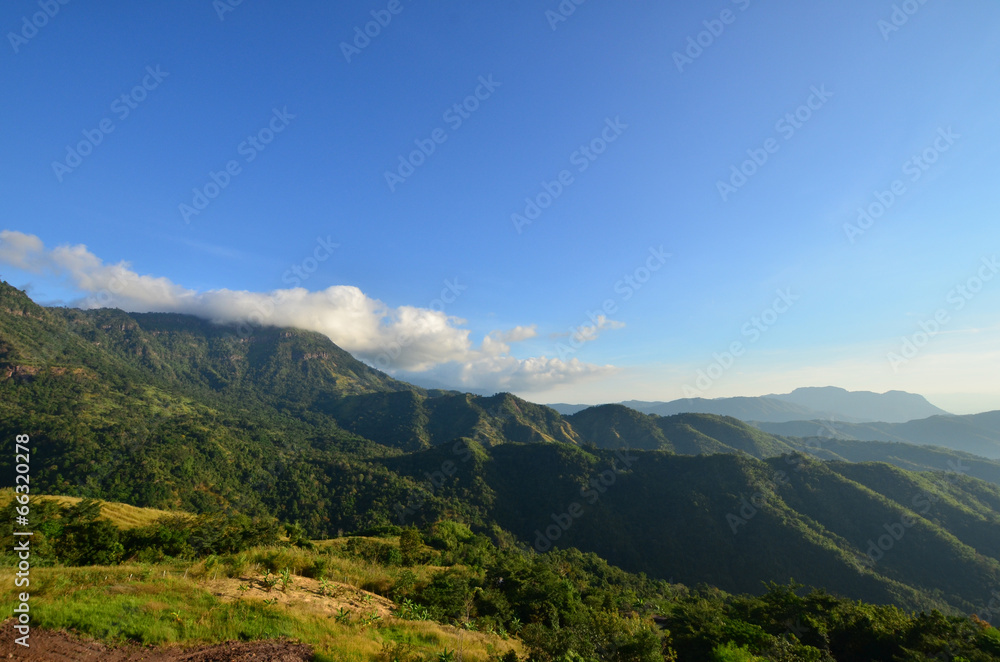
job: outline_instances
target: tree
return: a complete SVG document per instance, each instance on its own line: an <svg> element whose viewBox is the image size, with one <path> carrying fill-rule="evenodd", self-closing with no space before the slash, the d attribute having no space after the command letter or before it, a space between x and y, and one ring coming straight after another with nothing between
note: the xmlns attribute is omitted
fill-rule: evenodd
<svg viewBox="0 0 1000 662"><path fill-rule="evenodd" d="M423 544L422 538L418 530L412 527L408 527L401 532L399 540L400 551L402 558L402 565L407 566L412 566L418 562Z"/></svg>
<svg viewBox="0 0 1000 662"><path fill-rule="evenodd" d="M92 499L86 499L64 511L63 518L65 522L60 554L69 565L112 565L120 562L124 552L124 548L120 540L120 530L108 519L98 519L101 513L101 503Z"/></svg>

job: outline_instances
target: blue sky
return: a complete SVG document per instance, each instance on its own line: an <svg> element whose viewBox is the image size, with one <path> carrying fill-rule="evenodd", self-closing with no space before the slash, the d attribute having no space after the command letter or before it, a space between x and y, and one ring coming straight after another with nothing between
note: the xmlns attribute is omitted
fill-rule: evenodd
<svg viewBox="0 0 1000 662"><path fill-rule="evenodd" d="M219 320L317 329L368 362L414 382L485 391L508 390L537 401L600 402L766 394L809 385L918 392L956 414L1000 408L1000 282L992 258L1000 252L997 194L1000 156L1000 6L986 0L965 2L700 2L692 6L647 2L421 3L410 0L336 3L242 1L61 3L16 0L0 9L2 113L0 276L47 304L188 312ZM859 227L859 207L884 213Z"/></svg>

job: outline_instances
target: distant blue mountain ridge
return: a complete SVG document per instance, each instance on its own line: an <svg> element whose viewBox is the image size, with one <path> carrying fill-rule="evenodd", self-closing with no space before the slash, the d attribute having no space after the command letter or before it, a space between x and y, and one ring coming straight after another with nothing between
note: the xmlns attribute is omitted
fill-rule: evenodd
<svg viewBox="0 0 1000 662"><path fill-rule="evenodd" d="M641 412L666 416L681 413L707 413L730 416L741 420L768 423L779 423L808 420L825 420L858 423L878 422L899 423L940 415L949 416L948 412L933 405L920 395L899 391L890 391L880 394L867 391L848 391L840 387L801 387L787 394L774 394L756 397L704 398L686 398L666 402L626 401L619 403ZM558 403L547 405L567 416L589 406Z"/></svg>

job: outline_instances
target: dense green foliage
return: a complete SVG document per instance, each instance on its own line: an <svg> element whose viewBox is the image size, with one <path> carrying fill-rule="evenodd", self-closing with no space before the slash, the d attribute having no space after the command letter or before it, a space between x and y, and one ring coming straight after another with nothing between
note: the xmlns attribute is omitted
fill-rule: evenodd
<svg viewBox="0 0 1000 662"><path fill-rule="evenodd" d="M1000 653L1000 632L974 619L948 617L937 611L908 614L892 606L883 607L845 600L815 589L803 594L795 584L787 586L773 585L760 597L724 595L710 589L688 592L674 601L659 622L669 633L669 642L680 660L774 660L858 662L925 662L929 660L982 661L995 660Z"/></svg>
<svg viewBox="0 0 1000 662"><path fill-rule="evenodd" d="M983 662L1000 657L1000 632L975 618L949 617L936 610L910 614L892 606L878 606L839 598L821 589L804 590L800 584L770 584L761 596L732 595L704 586L694 589L623 572L594 555L572 550L535 554L508 547L498 547L482 536L469 535L444 545L431 532L428 537L442 549L425 561L453 566L435 573L429 581L406 591L410 604L425 607L431 617L497 633L516 633L529 647L532 661L661 661L746 660L840 662L925 662L931 660Z"/></svg>

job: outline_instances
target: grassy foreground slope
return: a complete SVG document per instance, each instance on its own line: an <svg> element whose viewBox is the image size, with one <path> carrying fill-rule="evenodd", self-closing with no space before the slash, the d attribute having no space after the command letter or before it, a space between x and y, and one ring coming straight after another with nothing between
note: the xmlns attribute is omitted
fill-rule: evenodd
<svg viewBox="0 0 1000 662"><path fill-rule="evenodd" d="M512 637L433 620L427 609L417 610L404 595L429 581L436 568L421 563L402 567L398 541L358 537L312 543L303 540L280 542L272 534L269 545L232 548L228 553L210 553L218 548L198 545L210 538L201 526L179 546L175 545L187 526L200 518L184 513L171 513L106 502L83 502L69 497L34 497L31 502L34 530L29 587L14 587L16 556L4 552L0 572L0 616L10 617L22 590L30 591L32 627L54 630L66 630L114 644L181 645L211 644L234 640L290 639L309 644L316 652L316 660L346 661L438 659L438 655L461 651L464 659L482 661L513 651L522 653L524 646ZM117 562L95 566L76 557L66 547L84 546L94 555ZM434 550L419 542L412 550L429 560ZM132 540L137 536L148 546L137 552ZM11 506L8 493L1 496L6 516ZM6 549L14 546L9 531L2 536ZM75 535L88 525L86 541ZM153 532L172 531L174 535L154 536Z"/></svg>
<svg viewBox="0 0 1000 662"><path fill-rule="evenodd" d="M408 620L393 615L395 603L350 583L317 580L301 576L294 559L264 548L247 553L248 567L241 573L230 564L214 572L201 564L169 563L71 568L40 568L32 572L32 624L38 628L72 631L113 644L136 643L147 645L197 645L239 640L291 639L312 645L318 660L361 662L384 659L383 651L406 651L412 658L430 659L444 652L462 650L465 659L485 662L491 653L523 650L520 642L485 633L470 631L429 620ZM276 587L268 590L256 568L274 562L294 570L287 588ZM9 616L17 603L12 570L0 570L0 613ZM391 577L372 567L341 567L349 581L363 583L391 582Z"/></svg>

